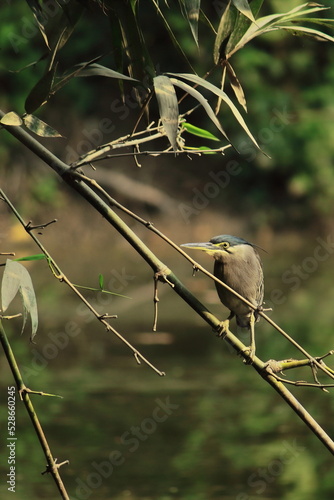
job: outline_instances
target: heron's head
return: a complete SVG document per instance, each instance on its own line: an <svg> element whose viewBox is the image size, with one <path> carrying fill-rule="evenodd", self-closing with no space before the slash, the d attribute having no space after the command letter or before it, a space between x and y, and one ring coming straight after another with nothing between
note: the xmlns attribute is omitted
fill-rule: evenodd
<svg viewBox="0 0 334 500"><path fill-rule="evenodd" d="M201 250L214 257L215 260L224 260L233 255L235 256L239 255L242 256L250 250L255 246L243 239L235 236L229 235L220 235L212 238L209 242L195 243L189 243L181 244L182 247L188 248L196 250Z"/></svg>

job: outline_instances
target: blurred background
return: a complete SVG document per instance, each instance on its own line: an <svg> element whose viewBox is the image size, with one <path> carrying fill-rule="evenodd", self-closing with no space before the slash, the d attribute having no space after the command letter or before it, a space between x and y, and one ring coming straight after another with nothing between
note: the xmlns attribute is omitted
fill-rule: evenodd
<svg viewBox="0 0 334 500"><path fill-rule="evenodd" d="M159 283L159 315L157 332L153 332L153 273L123 238L58 178L56 174L3 130L1 134L1 186L25 220L38 224L58 219L38 237L74 284L98 288L98 275L103 274L106 288L129 298L84 291L84 295L102 313L118 314L112 325L166 376L161 378L145 364L138 365L129 349L97 322L64 284L57 283L45 262L26 263L36 290L40 323L35 345L29 342L29 328L20 337L21 319L5 324L27 387L60 395L63 399L34 396L33 401L54 455L61 461L69 459L70 464L61 468L61 474L72 499L185 500L228 499L330 499L334 493L333 457L281 399L167 286ZM334 157L334 52L331 44L278 32L254 40L231 60L244 88L248 106L247 124L270 159L253 148L227 108L220 113L220 121L242 155L229 148L224 155L140 157L140 168L130 156L96 163L97 171L85 168L117 200L153 224L176 243L205 241L221 233L239 235L267 250L260 253L264 263L266 304L273 309L270 316L315 357L333 349L333 275L334 231L333 223ZM130 133L139 115L130 87L125 84L126 103L122 104L117 80L93 77L75 78L35 114L65 137L40 141L68 164L96 146ZM42 73L43 42L25 2L1 5L1 110L23 113L25 99ZM59 498L51 478L41 475L46 463L23 406L17 398L17 499ZM227 312L218 301L212 281L197 273L193 278L191 265L144 226L121 214L133 230L219 318L225 319ZM59 64L62 71L102 54L111 33L106 15L91 2L70 42L62 50ZM185 71L185 63L173 48L153 7L142 7L143 30L153 63L159 71ZM173 4L166 15L197 74L203 75L212 68L213 37L207 26L199 24L200 52L194 43L187 23ZM0 206L1 251L15 251L17 258L40 252L2 202ZM328 433L333 436L334 395L313 388L290 388ZM257 355L262 359L300 358L300 354L263 320L257 326ZM1 353L1 435L6 435L7 386L14 383L5 357ZM7 465L5 440L1 438L0 483L1 499L12 498L6 484ZM260 15L288 10L300 2L266 1ZM218 135L202 110L193 112L191 123ZM311 380L310 369L287 373L288 379ZM226 5L212 2L204 7L210 19ZM207 255L192 255L211 271L213 263ZM113 54L106 53L101 63L113 68ZM13 314L21 309L19 300L10 307ZM205 144L189 136L190 143L197 147ZM157 120L157 110L153 107L151 120ZM168 140L162 139L158 147L166 148ZM185 99L181 112L189 108Z"/></svg>

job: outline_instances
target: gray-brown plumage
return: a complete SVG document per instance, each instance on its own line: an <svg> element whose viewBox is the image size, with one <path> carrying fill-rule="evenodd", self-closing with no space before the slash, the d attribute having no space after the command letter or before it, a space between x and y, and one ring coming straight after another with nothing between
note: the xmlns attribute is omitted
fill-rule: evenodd
<svg viewBox="0 0 334 500"><path fill-rule="evenodd" d="M264 282L262 264L258 253L254 245L241 238L229 235L222 235L212 238L209 242L201 243L189 243L181 245L185 247L204 251L214 257L214 275L223 282L251 303L256 309L255 311L249 306L231 292L215 281L217 292L221 301L230 311L229 320L235 316L237 323L240 327L248 327L251 331L251 338L250 355L253 356L255 352L254 327L254 323L259 319L258 314L258 309L262 308L264 291Z"/></svg>

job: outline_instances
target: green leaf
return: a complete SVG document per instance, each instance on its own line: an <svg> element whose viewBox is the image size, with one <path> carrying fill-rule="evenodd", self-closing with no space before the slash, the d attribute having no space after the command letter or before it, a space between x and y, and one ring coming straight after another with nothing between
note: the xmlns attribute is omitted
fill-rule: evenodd
<svg viewBox="0 0 334 500"><path fill-rule="evenodd" d="M178 127L179 111L178 102L174 87L172 84L170 79L166 76L158 76L153 79L155 92L158 103L161 120L167 136L175 152L178 148L176 139L177 137Z"/></svg>
<svg viewBox="0 0 334 500"><path fill-rule="evenodd" d="M7 259L6 264L5 270L3 276L1 288L1 308L4 313L12 301L15 297L17 293L20 286L20 274L16 270L15 266L10 264L13 262L9 259Z"/></svg>
<svg viewBox="0 0 334 500"><path fill-rule="evenodd" d="M111 69L95 63L91 64L88 66L84 63L80 65L75 66L79 69L79 72L75 75L78 77L101 76L105 77L131 81L138 82L135 78L130 77L118 72ZM80 66L84 68L80 70Z"/></svg>
<svg viewBox="0 0 334 500"><path fill-rule="evenodd" d="M38 81L30 92L25 102L25 109L27 113L31 114L41 106L46 103L49 98L55 74L56 67L54 66L51 70L46 72L39 81Z"/></svg>
<svg viewBox="0 0 334 500"><path fill-rule="evenodd" d="M189 24L193 37L198 47L198 25L200 6L200 0L184 0L184 5L186 13L186 14Z"/></svg>
<svg viewBox="0 0 334 500"><path fill-rule="evenodd" d="M125 54L122 45L122 33L120 23L118 18L111 9L108 15L110 26L111 38L111 42L113 54L113 58L115 62L116 70L123 71ZM125 98L124 87L123 80L119 80L118 82L122 98L123 102Z"/></svg>
<svg viewBox="0 0 334 500"><path fill-rule="evenodd" d="M5 114L0 121L3 125L12 126L18 126L22 125L23 122L19 115L16 113L11 111Z"/></svg>
<svg viewBox="0 0 334 500"><path fill-rule="evenodd" d="M226 45L226 58L229 58L231 52L239 42L251 25L257 25L257 20L255 24L247 17L242 13L238 10L235 25L232 32L230 37ZM263 0L253 0L251 5L253 14L253 16L257 15L263 3Z"/></svg>
<svg viewBox="0 0 334 500"><path fill-rule="evenodd" d="M44 137L62 137L61 134L41 120L35 116L30 114L27 114L23 116L23 120L26 127L34 133L39 136Z"/></svg>
<svg viewBox="0 0 334 500"><path fill-rule="evenodd" d="M235 5L231 5L231 0L230 0L227 5L223 14L220 20L214 45L214 50L213 54L215 63L217 64L221 58L225 60L229 57L232 50L240 40L248 29L251 24L251 22L248 15L245 19L245 15L240 13L240 8L238 11ZM258 13L263 3L263 0L253 0L251 5L252 9L251 17L254 18Z"/></svg>
<svg viewBox="0 0 334 500"><path fill-rule="evenodd" d="M184 149L188 150L203 151L203 154L217 154L217 151L212 151L211 148L204 146L198 147L198 148L186 146Z"/></svg>
<svg viewBox="0 0 334 500"><path fill-rule="evenodd" d="M26 268L17 262L7 259L1 287L1 306L4 313L7 309L19 290L23 304L23 318L22 333L26 324L28 314L30 315L31 321L31 341L35 337L38 326L38 319L37 304L34 290L30 275Z"/></svg>
<svg viewBox="0 0 334 500"><path fill-rule="evenodd" d="M239 80L233 68L229 62L230 61L226 61L225 64L226 69L228 74L231 86L239 103L245 110L247 113L247 108L246 101L243 89Z"/></svg>
<svg viewBox="0 0 334 500"><path fill-rule="evenodd" d="M299 26L297 26L293 25L295 26L277 26L278 29L289 30L293 32L299 32L298 34L304 35L307 36L311 36L317 39L317 40L334 42L334 37L331 36L318 30L317 30L310 28Z"/></svg>
<svg viewBox="0 0 334 500"><path fill-rule="evenodd" d="M13 259L13 261L31 261L42 260L46 258L45 254L34 254L36 255L27 256L19 258Z"/></svg>
<svg viewBox="0 0 334 500"><path fill-rule="evenodd" d="M196 75L188 74L180 74L168 73L170 74L184 78L198 85L202 86L222 99L230 108L235 117L248 136L256 147L261 150L256 140L250 131L243 118L239 111L224 91Z"/></svg>
<svg viewBox="0 0 334 500"><path fill-rule="evenodd" d="M208 102L201 93L189 85L175 78L170 78L171 82L175 85L179 87L191 95L202 105L209 117L224 136L230 143L230 141L211 107ZM169 73L172 74L174 73Z"/></svg>
<svg viewBox="0 0 334 500"><path fill-rule="evenodd" d="M159 3L157 0L152 0L152 2L158 14L161 18L164 24L166 30L170 37L171 41L182 57L186 62L192 70L192 66L180 44L177 39L166 18L160 8Z"/></svg>
<svg viewBox="0 0 334 500"><path fill-rule="evenodd" d="M53 85L52 89L52 94L54 94L57 92L73 78L77 76L80 71L93 63L101 59L102 56L97 56L91 60L80 64L76 66L76 69L70 73L66 74L63 78Z"/></svg>
<svg viewBox="0 0 334 500"><path fill-rule="evenodd" d="M247 0L232 0L232 1L234 5L237 9L239 11L250 20L250 21L255 22L255 20L251 9Z"/></svg>
<svg viewBox="0 0 334 500"><path fill-rule="evenodd" d="M57 1L59 13L57 16L55 9L55 15L48 19L46 26L45 25L48 38L50 41L50 47L57 47L58 51L65 45L71 36L81 16L85 9L84 5L79 2L68 1L61 4Z"/></svg>
<svg viewBox="0 0 334 500"><path fill-rule="evenodd" d="M129 75L133 78L143 82L148 75L155 75L155 69L149 54L147 48L141 28L141 24L138 19L138 11L136 2L129 2L122 0L113 0L111 3L111 7L113 11L113 16L116 16L119 21L121 29L123 49L128 59L128 67ZM142 103L143 99L139 94L137 96L138 102Z"/></svg>
<svg viewBox="0 0 334 500"><path fill-rule="evenodd" d="M315 18L305 17L299 17L298 20L298 22L307 22L316 24L320 25L333 29L333 27L334 19Z"/></svg>
<svg viewBox="0 0 334 500"><path fill-rule="evenodd" d="M230 36L236 21L236 13L235 9L231 9L231 1L229 1L220 20L214 44L214 49L213 56L215 64L219 64L218 63L221 57L225 60L225 54L222 54L222 45Z"/></svg>
<svg viewBox="0 0 334 500"><path fill-rule="evenodd" d="M43 14L43 11L39 3L39 0L27 0L27 2L33 13L33 15L37 23L38 27L47 47L50 49L49 41L45 32L44 23L45 25L45 18Z"/></svg>
<svg viewBox="0 0 334 500"><path fill-rule="evenodd" d="M195 126L187 122L182 122L182 127L189 133L196 136L207 139L216 141L220 141L220 139L219 139L208 131L204 129Z"/></svg>
<svg viewBox="0 0 334 500"><path fill-rule="evenodd" d="M286 13L273 14L256 19L256 24L254 23L250 26L235 46L230 48L229 57L239 50L245 45L251 41L252 39L265 33L283 28L283 26L277 27L282 23L298 22L301 17L314 12L322 11L328 9L319 4L309 3L305 3L294 8ZM308 6L312 6L312 8L307 8Z"/></svg>
<svg viewBox="0 0 334 500"><path fill-rule="evenodd" d="M90 291L106 293L111 295L124 298L131 299L131 297L127 296L114 292L109 291L104 289L91 287L81 285L73 284L74 287Z"/></svg>
<svg viewBox="0 0 334 500"><path fill-rule="evenodd" d="M99 274L99 284L100 290L103 290L104 288L104 278L102 274Z"/></svg>

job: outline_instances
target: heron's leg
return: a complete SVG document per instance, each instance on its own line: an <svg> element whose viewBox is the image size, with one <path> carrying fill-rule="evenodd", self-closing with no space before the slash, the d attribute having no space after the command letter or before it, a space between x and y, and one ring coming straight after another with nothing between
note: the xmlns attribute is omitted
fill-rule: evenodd
<svg viewBox="0 0 334 500"><path fill-rule="evenodd" d="M250 364L253 362L256 350L255 339L255 318L254 311L252 311L250 317L250 327L249 325L250 331L250 345L247 349L248 354L250 359L249 359L248 363Z"/></svg>

